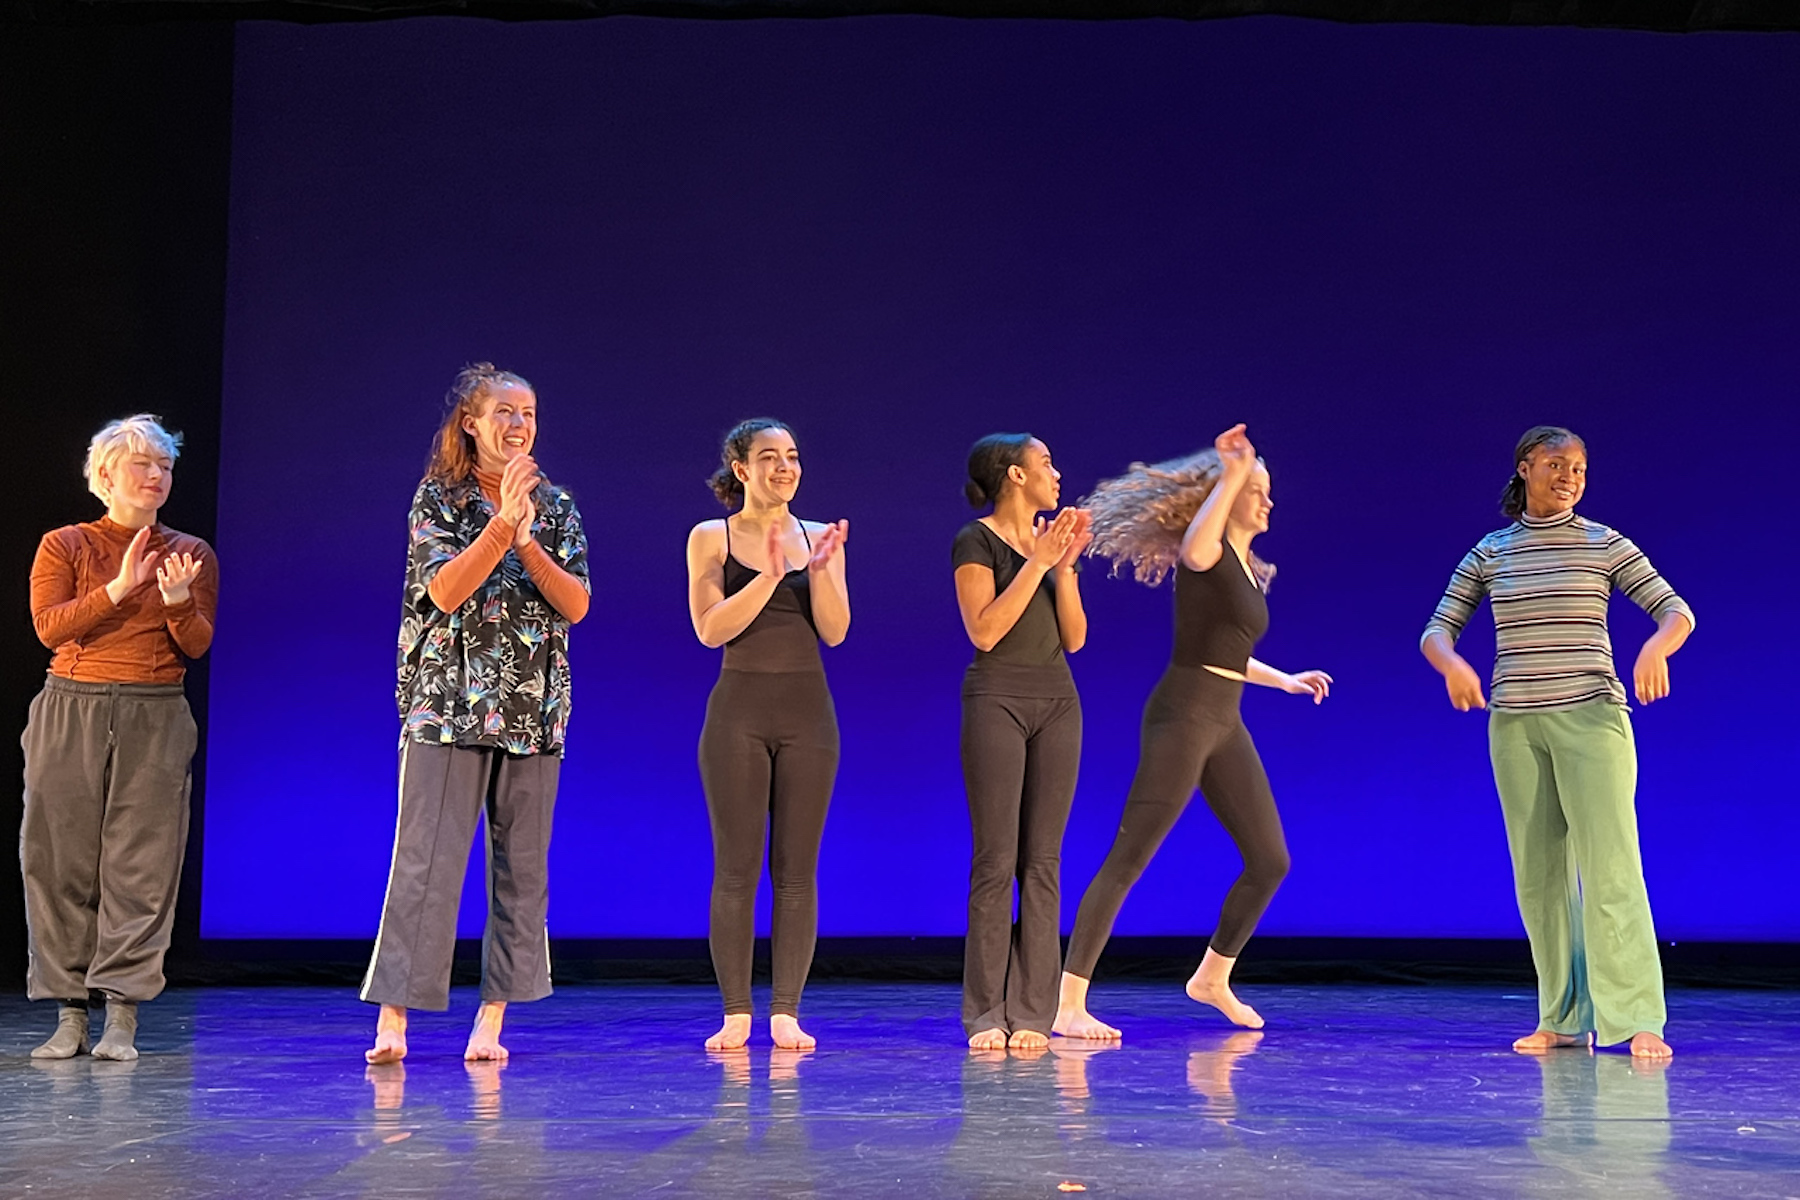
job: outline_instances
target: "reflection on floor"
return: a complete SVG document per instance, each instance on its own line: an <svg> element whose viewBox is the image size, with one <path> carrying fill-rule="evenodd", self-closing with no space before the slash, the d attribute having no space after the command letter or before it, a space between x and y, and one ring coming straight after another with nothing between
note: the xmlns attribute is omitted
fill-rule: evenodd
<svg viewBox="0 0 1800 1200"><path fill-rule="evenodd" d="M476 999L459 990L451 1015L415 1014L408 1061L379 1069L362 1064L375 1012L337 989L222 989L171 993L144 1010L139 1062L36 1062L25 1055L55 1024L52 1006L0 1001L0 1195L42 1197L746 1196L963 1197L1246 1195L1417 1196L1800 1197L1800 993L1692 990L1671 995L1673 1065L1645 1067L1616 1052L1517 1056L1507 1045L1533 1025L1533 999L1494 987L1246 987L1270 1025L1260 1034L1234 1030L1168 985L1101 981L1092 996L1095 1012L1126 1030L1123 1047L1056 1043L1048 1051L971 1053L961 1045L956 988L939 984L817 984L807 992L806 1023L821 1045L809 1053L772 1050L762 1026L748 1051L708 1055L699 1044L718 1024L710 988L640 985L571 987L509 1015L509 1064L465 1065L459 1057Z"/></svg>

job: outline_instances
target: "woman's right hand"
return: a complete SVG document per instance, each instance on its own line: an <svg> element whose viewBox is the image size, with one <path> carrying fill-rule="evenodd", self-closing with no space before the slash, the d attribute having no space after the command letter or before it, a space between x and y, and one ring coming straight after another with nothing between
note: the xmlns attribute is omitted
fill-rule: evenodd
<svg viewBox="0 0 1800 1200"><path fill-rule="evenodd" d="M1246 435L1246 424L1239 423L1215 437L1214 447L1220 458L1223 470L1227 475L1246 476L1254 469L1256 462L1256 451Z"/></svg>
<svg viewBox="0 0 1800 1200"><path fill-rule="evenodd" d="M785 530L780 522L772 521L766 530L764 540L765 546L764 565L762 574L778 581L784 578L789 569L784 542Z"/></svg>
<svg viewBox="0 0 1800 1200"><path fill-rule="evenodd" d="M1079 509L1063 508L1052 521L1039 517L1034 526L1035 540L1029 562L1045 571L1053 569L1063 558L1079 533L1081 528Z"/></svg>
<svg viewBox="0 0 1800 1200"><path fill-rule="evenodd" d="M1479 674L1464 660L1458 655L1444 673L1447 692L1451 703L1458 711L1468 711L1472 708L1485 709L1486 703Z"/></svg>
<svg viewBox="0 0 1800 1200"><path fill-rule="evenodd" d="M124 598L147 584L154 577L156 553L144 551L150 534L150 528L146 526L137 531L124 552L118 574L104 586L114 605L121 603Z"/></svg>
<svg viewBox="0 0 1800 1200"><path fill-rule="evenodd" d="M528 455L521 454L507 461L503 471L499 487L500 497L499 519L514 527L515 535L521 526L528 529L536 515L532 495L537 483L537 469L534 460Z"/></svg>

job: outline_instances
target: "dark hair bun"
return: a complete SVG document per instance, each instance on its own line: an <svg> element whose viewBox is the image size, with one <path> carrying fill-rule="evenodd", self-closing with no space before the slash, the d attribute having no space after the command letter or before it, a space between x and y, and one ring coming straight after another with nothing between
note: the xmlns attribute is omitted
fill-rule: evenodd
<svg viewBox="0 0 1800 1200"><path fill-rule="evenodd" d="M967 464L968 481L964 487L964 493L974 507L981 507L997 500L1005 484L1010 467L1023 464L1024 456L1035 438L1030 433L998 433L985 436L975 442L970 451Z"/></svg>

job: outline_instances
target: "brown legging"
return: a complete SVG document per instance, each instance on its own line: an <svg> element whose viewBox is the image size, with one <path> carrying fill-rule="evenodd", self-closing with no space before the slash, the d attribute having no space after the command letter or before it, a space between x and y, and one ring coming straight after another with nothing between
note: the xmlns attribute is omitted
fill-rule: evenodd
<svg viewBox="0 0 1800 1200"><path fill-rule="evenodd" d="M1289 868L1289 858L1278 812L1262 764L1237 708L1243 684L1201 668L1170 666L1147 702L1142 723L1140 760L1115 840L1103 865L1083 896L1063 967L1068 973L1089 979L1126 896L1185 809L1197 785L1244 858L1244 869L1226 895L1210 945L1219 954L1234 957L1241 951Z"/></svg>
<svg viewBox="0 0 1800 1200"><path fill-rule="evenodd" d="M709 946L727 1014L750 1014L756 892L761 878L765 836L773 895L771 930L772 985L771 1014L795 1016L813 956L817 928L816 865L839 756L839 740L834 708L823 672L755 672L724 669L708 700L706 720L699 743L699 764L713 831L714 869L709 926Z"/></svg>

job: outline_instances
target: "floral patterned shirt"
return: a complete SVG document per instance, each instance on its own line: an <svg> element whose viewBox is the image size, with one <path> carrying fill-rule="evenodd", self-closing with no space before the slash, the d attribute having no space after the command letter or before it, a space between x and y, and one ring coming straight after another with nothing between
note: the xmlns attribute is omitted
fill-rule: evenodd
<svg viewBox="0 0 1800 1200"><path fill-rule="evenodd" d="M439 610L428 589L439 568L475 541L496 511L471 480L458 486L427 479L418 488L410 513L410 545L398 649L397 701L405 736L422 743L494 747L515 755L562 754L570 708L569 621L545 600L511 547L485 582L453 612ZM588 587L587 543L572 496L545 481L534 492L536 514L531 533L556 563Z"/></svg>

